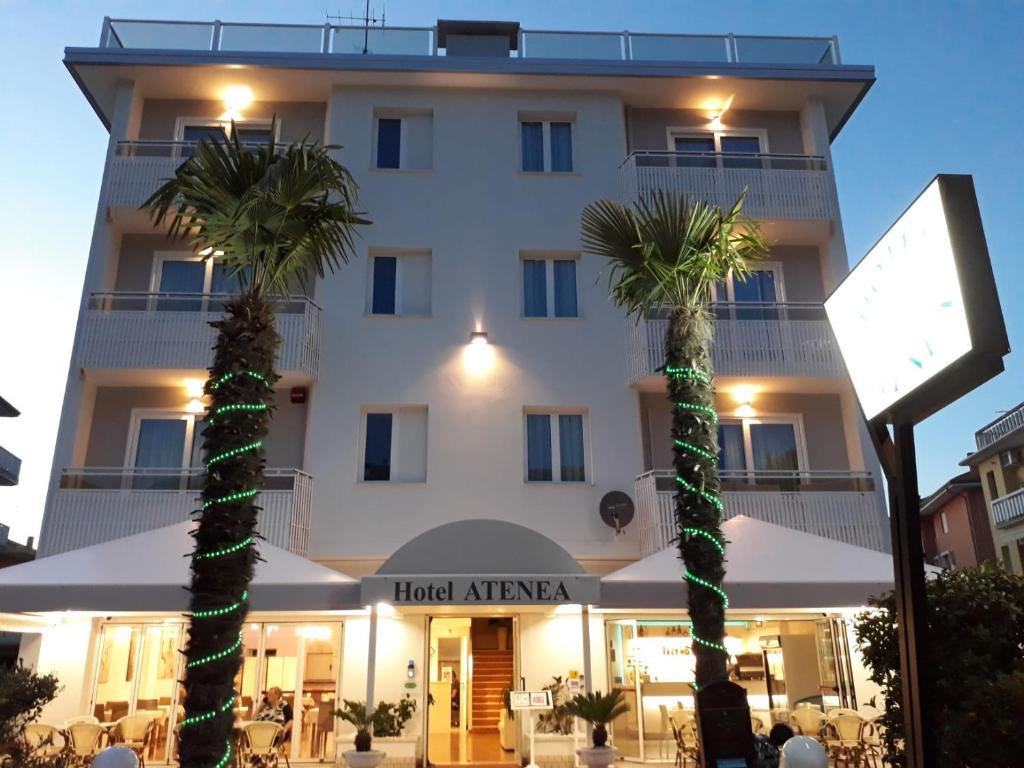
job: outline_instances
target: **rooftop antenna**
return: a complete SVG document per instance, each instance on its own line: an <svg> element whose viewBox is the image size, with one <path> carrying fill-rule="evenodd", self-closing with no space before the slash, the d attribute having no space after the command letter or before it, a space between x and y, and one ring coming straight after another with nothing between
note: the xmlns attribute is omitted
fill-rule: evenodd
<svg viewBox="0 0 1024 768"><path fill-rule="evenodd" d="M386 23L385 13L386 9L382 4L382 8L380 18L377 18L375 14L371 16L370 0L366 0L364 15L362 17L349 15L334 14L324 11L328 22L335 21L339 23L343 21L362 22L364 27L364 46L362 52L364 55L368 53L368 34L370 26L379 24L382 29Z"/></svg>

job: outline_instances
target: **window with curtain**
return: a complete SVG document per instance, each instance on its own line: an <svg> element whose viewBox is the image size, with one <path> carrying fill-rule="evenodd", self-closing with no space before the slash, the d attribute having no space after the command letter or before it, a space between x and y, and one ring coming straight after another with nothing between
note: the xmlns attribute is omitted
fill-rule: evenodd
<svg viewBox="0 0 1024 768"><path fill-rule="evenodd" d="M388 481L391 477L392 431L393 423L393 413L367 413L365 420L364 459L364 468L362 480L367 481Z"/></svg>
<svg viewBox="0 0 1024 768"><path fill-rule="evenodd" d="M527 443L527 480L532 482L539 481L549 481L553 480L552 461L551 428L551 417L547 414L527 414L526 419Z"/></svg>
<svg viewBox="0 0 1024 768"><path fill-rule="evenodd" d="M241 143L248 145L265 145L269 144L271 136L271 130L269 126L261 127L243 127L241 124L236 126L235 134Z"/></svg>
<svg viewBox="0 0 1024 768"><path fill-rule="evenodd" d="M745 453L743 430L742 423L720 422L718 428L718 438L719 446L718 469L725 471L745 470L747 467Z"/></svg>
<svg viewBox="0 0 1024 768"><path fill-rule="evenodd" d="M189 423L187 419L178 417L146 417L138 419L136 431L135 454L133 458L133 466L138 469L182 469L185 451L185 444ZM173 489L179 487L180 477L168 475L135 476L132 486L137 489Z"/></svg>
<svg viewBox="0 0 1024 768"><path fill-rule="evenodd" d="M200 260L168 260L161 261L158 288L159 293L192 294L202 294L205 288L206 274L206 263ZM202 311L202 299L165 298L157 300L156 309L160 311Z"/></svg>
<svg viewBox="0 0 1024 768"><path fill-rule="evenodd" d="M190 156L194 153L194 145L202 141L213 141L227 137L227 131L224 125L215 124L209 125L185 125L182 129L182 139L187 145L181 149L181 154L184 158Z"/></svg>
<svg viewBox="0 0 1024 768"><path fill-rule="evenodd" d="M371 314L394 315L396 310L397 257L375 256L372 260L372 293Z"/></svg>
<svg viewBox="0 0 1024 768"><path fill-rule="evenodd" d="M547 317L547 261L539 259L523 259L523 285L524 307L523 313L525 317Z"/></svg>
<svg viewBox="0 0 1024 768"><path fill-rule="evenodd" d="M745 280L734 280L733 289L734 300L738 305L745 302L754 303L771 304L777 302L776 279L775 271L770 269L752 270ZM773 307L735 307L736 319L753 320L773 320L778 319L778 309Z"/></svg>
<svg viewBox="0 0 1024 768"><path fill-rule="evenodd" d="M572 172L573 168L572 155L572 124L568 122L551 122L550 127L551 161L551 172Z"/></svg>
<svg viewBox="0 0 1024 768"><path fill-rule="evenodd" d="M527 172L541 172L545 171L544 164L543 129L545 125L541 122L522 122L521 127L521 135L522 171Z"/></svg>
<svg viewBox="0 0 1024 768"><path fill-rule="evenodd" d="M774 471L799 470L797 442L795 425L787 423L753 423L749 425L753 468L757 470L770 470Z"/></svg>
<svg viewBox="0 0 1024 768"><path fill-rule="evenodd" d="M705 136L678 136L674 138L674 147L676 152L685 155L697 155L693 157L676 157L677 164L684 167L699 167L712 168L716 166L716 159L710 155L716 151L714 135L709 134Z"/></svg>
<svg viewBox="0 0 1024 768"><path fill-rule="evenodd" d="M376 168L395 169L400 168L401 154L401 118L378 118L378 125Z"/></svg>
<svg viewBox="0 0 1024 768"><path fill-rule="evenodd" d="M555 259L553 263L554 307L555 317L577 317L576 264L576 259Z"/></svg>
<svg viewBox="0 0 1024 768"><path fill-rule="evenodd" d="M212 265L211 282L210 292L216 294L234 294L241 293L244 285L249 285L251 278L251 267L247 266L240 270L228 267L218 261L214 261Z"/></svg>
<svg viewBox="0 0 1024 768"><path fill-rule="evenodd" d="M559 427L560 462L561 482L585 482L583 420L582 414L562 414L558 416Z"/></svg>
<svg viewBox="0 0 1024 768"><path fill-rule="evenodd" d="M722 153L726 155L723 159L723 167L730 168L761 168L761 160L757 156L762 152L760 138L755 135L750 136L734 135L721 135L719 139ZM748 159L734 155L753 155Z"/></svg>
<svg viewBox="0 0 1024 768"><path fill-rule="evenodd" d="M532 318L574 318L578 316L577 278L577 259L543 258L524 258L522 262L523 268L523 317Z"/></svg>

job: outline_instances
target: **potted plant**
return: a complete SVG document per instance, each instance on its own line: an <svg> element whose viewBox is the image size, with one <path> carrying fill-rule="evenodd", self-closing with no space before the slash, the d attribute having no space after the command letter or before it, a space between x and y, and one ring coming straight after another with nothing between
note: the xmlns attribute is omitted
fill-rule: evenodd
<svg viewBox="0 0 1024 768"><path fill-rule="evenodd" d="M552 709L537 713L527 712L527 716L536 717L536 735L534 741L535 755L531 755L531 763L538 764L543 760L561 765L572 763L576 747L575 718L568 712L567 707L572 698L568 684L562 676L554 676L551 682L543 688L552 692Z"/></svg>
<svg viewBox="0 0 1024 768"><path fill-rule="evenodd" d="M343 756L349 768L375 768L384 760L385 752L372 749L372 732L377 711L369 712L365 702L345 699L343 708L336 710L335 715L341 719L352 724L357 729L354 741L355 749L343 752Z"/></svg>
<svg viewBox="0 0 1024 768"><path fill-rule="evenodd" d="M502 691L503 707L499 716L499 739L501 748L506 751L515 751L515 713L511 706L511 686L506 686Z"/></svg>
<svg viewBox="0 0 1024 768"><path fill-rule="evenodd" d="M593 768L609 766L614 762L618 750L607 745L608 737L607 724L626 712L628 708L621 691L616 691L606 694L597 691L589 693L576 695L566 706L569 713L573 716L584 720L593 726L592 737L592 747L576 750L582 763Z"/></svg>

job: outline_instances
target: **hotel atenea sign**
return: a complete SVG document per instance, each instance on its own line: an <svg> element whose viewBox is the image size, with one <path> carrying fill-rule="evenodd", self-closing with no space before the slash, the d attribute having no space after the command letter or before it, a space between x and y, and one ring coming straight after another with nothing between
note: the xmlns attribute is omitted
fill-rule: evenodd
<svg viewBox="0 0 1024 768"><path fill-rule="evenodd" d="M599 601L599 577L588 575L519 575L501 574L476 576L456 575L406 576L402 575L368 576L362 579L362 602L371 603L382 601L395 605L549 605L591 603Z"/></svg>

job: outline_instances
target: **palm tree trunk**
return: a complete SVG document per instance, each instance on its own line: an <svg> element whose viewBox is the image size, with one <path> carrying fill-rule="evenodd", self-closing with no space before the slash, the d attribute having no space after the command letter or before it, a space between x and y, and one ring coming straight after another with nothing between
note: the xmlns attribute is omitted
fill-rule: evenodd
<svg viewBox="0 0 1024 768"><path fill-rule="evenodd" d="M246 293L226 304L224 318L210 324L218 330L214 363L204 390L211 400L204 432L203 456L206 469L192 561L189 640L185 652L185 716L178 755L182 768L225 768L231 761L231 743L235 689L234 680L242 660L241 633L248 608L248 589L258 557L256 546L258 508L256 495L263 486L264 442L268 430L273 402L273 385L278 377L274 370L279 341L272 309L262 294Z"/></svg>
<svg viewBox="0 0 1024 768"><path fill-rule="evenodd" d="M721 529L722 512L717 464L718 440L710 352L714 321L706 307L676 307L671 311L665 340L666 360L665 373L673 409L672 435L676 485L675 508L680 554L686 568L689 613L692 622L693 648L696 659L696 680L698 688L726 677L726 656L723 645L726 598L721 589L724 576L724 541Z"/></svg>

